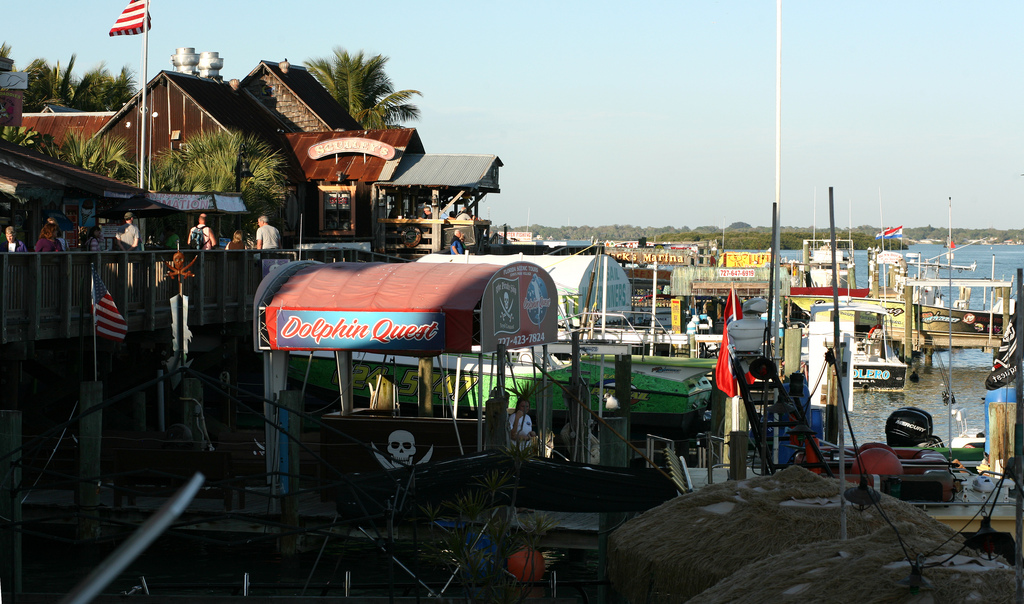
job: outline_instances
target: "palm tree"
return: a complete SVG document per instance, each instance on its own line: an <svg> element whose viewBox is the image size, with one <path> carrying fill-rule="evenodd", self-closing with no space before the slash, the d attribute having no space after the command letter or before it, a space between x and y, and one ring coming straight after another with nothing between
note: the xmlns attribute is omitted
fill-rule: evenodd
<svg viewBox="0 0 1024 604"><path fill-rule="evenodd" d="M103 62L79 77L75 76L74 70L77 55L73 55L62 69L59 63L51 66L45 59L35 59L29 65L29 87L25 95L25 112L40 112L48 103L85 111L119 110L136 93L132 71L125 66L117 77L112 76Z"/></svg>
<svg viewBox="0 0 1024 604"><path fill-rule="evenodd" d="M420 109L407 101L416 96L423 96L418 90L397 90L384 70L389 58L381 55L366 58L362 50L352 56L344 48L336 47L333 57L312 59L304 65L341 105L366 129L385 129L402 127L400 122L419 119Z"/></svg>
<svg viewBox="0 0 1024 604"><path fill-rule="evenodd" d="M32 129L24 127L5 126L0 128L0 139L32 149L55 157L58 151L53 143L52 135L42 134Z"/></svg>
<svg viewBox="0 0 1024 604"><path fill-rule="evenodd" d="M138 168L130 158L126 140L120 136L96 137L87 138L79 132L69 132L60 147L58 158L68 163L105 176L130 183L134 183Z"/></svg>
<svg viewBox="0 0 1024 604"><path fill-rule="evenodd" d="M0 58L11 58L12 48L8 43L4 42L0 46Z"/></svg>
<svg viewBox="0 0 1024 604"><path fill-rule="evenodd" d="M261 215L275 216L284 203L284 159L267 144L255 136L229 131L219 131L190 137L186 150L165 152L154 159L149 188L158 191L185 192L218 192L235 190L239 161L244 161L252 175L241 179L242 198L249 212L242 220L242 230L247 233L255 230L257 218Z"/></svg>

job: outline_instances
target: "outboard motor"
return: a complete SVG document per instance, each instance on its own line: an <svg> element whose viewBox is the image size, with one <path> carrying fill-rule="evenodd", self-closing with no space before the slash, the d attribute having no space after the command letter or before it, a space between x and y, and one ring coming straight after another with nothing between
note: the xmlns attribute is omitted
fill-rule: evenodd
<svg viewBox="0 0 1024 604"><path fill-rule="evenodd" d="M914 407L901 407L893 412L888 418L885 426L886 444L890 446L909 447L934 444L937 439L932 435L933 423L931 414L922 409Z"/></svg>

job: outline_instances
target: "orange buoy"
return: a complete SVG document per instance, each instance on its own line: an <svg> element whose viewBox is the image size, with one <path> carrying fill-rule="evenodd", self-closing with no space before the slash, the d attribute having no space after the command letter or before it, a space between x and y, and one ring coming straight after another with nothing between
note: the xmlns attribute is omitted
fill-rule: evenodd
<svg viewBox="0 0 1024 604"><path fill-rule="evenodd" d="M513 575L518 581L525 582L541 581L545 571L545 561L541 552L525 546L508 557L506 566L509 573ZM529 597L542 597L544 592L543 587L535 586L529 591Z"/></svg>
<svg viewBox="0 0 1024 604"><path fill-rule="evenodd" d="M892 451L881 448L871 448L860 451L850 470L853 475L861 474L876 475L901 475L904 473L902 465L898 457Z"/></svg>

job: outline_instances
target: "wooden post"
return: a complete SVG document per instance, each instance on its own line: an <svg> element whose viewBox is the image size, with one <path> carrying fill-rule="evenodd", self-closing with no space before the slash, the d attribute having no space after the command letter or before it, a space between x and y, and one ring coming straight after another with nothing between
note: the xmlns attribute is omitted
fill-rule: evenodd
<svg viewBox="0 0 1024 604"><path fill-rule="evenodd" d="M282 408L281 421L288 437L284 451L286 463L282 463L282 470L287 473L282 479L283 497L281 507L283 524L286 530L291 527L299 528L299 498L300 450L299 441L301 437L301 409L302 403L299 391L286 390L279 393L279 402ZM287 535L280 538L280 549L283 556L295 556L298 552L298 535Z"/></svg>
<svg viewBox="0 0 1024 604"><path fill-rule="evenodd" d="M145 431L147 422L146 411L146 398L144 390L132 394L131 399L131 421L132 429L136 431Z"/></svg>
<svg viewBox="0 0 1024 604"><path fill-rule="evenodd" d="M426 356L418 358L418 417L433 417L433 357Z"/></svg>
<svg viewBox="0 0 1024 604"><path fill-rule="evenodd" d="M352 362L352 355L351 351L335 351L335 357L342 416L347 416L352 414L354 410Z"/></svg>
<svg viewBox="0 0 1024 604"><path fill-rule="evenodd" d="M21 412L12 410L2 410L0 414L0 458L6 459L0 465L0 470L6 478L0 489L0 522L6 525L0 532L0 579L5 592L17 594L22 592L22 540L20 528L14 528L22 521L22 511L18 489L21 482L21 453L12 453L22 447L22 419Z"/></svg>
<svg viewBox="0 0 1024 604"><path fill-rule="evenodd" d="M802 328L787 328L784 333L784 351L783 362L785 377L799 371L801 367L801 352Z"/></svg>
<svg viewBox="0 0 1024 604"><path fill-rule="evenodd" d="M509 447L511 443L508 414L508 395L502 390L495 390L485 403L485 423L484 448L501 450Z"/></svg>
<svg viewBox="0 0 1024 604"><path fill-rule="evenodd" d="M909 364L911 358L913 353L913 331L915 318L914 314L913 295L913 287L909 285L904 285L904 338L902 350L903 357L902 360Z"/></svg>
<svg viewBox="0 0 1024 604"><path fill-rule="evenodd" d="M204 403L202 382L195 378L183 378L182 383L182 393L181 397L182 409L182 421L191 433L194 450L200 450L203 437L200 424L200 411Z"/></svg>
<svg viewBox="0 0 1024 604"><path fill-rule="evenodd" d="M744 480L746 477L746 457L748 446L748 437L746 431L738 430L729 432L728 444L729 450L729 480Z"/></svg>
<svg viewBox="0 0 1024 604"><path fill-rule="evenodd" d="M623 435L628 434L629 424L628 417L607 417L599 429L600 455L600 464L615 467L628 467L629 450L625 442L614 435L613 430ZM608 537L611 531L623 521L625 515L621 513L600 513L599 518L598 568L599 574L599 580L607 580L607 569ZM605 585L600 585L598 591L598 601L607 603L613 601L613 594L611 588ZM618 392L618 370L620 366L618 359L622 356L629 360L629 355L616 355L616 388Z"/></svg>
<svg viewBox="0 0 1024 604"><path fill-rule="evenodd" d="M91 381L80 383L80 404L82 415L79 424L79 449L78 472L80 481L78 487L78 505L87 510L94 509L100 504L98 479L101 473L100 465L102 418L102 410L86 413L91 409L100 405L103 397L102 382ZM94 539L100 536L99 524L96 519L82 517L78 524L78 539L83 540Z"/></svg>
<svg viewBox="0 0 1024 604"><path fill-rule="evenodd" d="M827 385L826 406L823 420L824 422L824 436L826 441L835 443L837 441L840 427L840 414L838 404L838 382L834 368L826 365ZM840 348L837 352L838 357L835 362L842 363L842 352Z"/></svg>

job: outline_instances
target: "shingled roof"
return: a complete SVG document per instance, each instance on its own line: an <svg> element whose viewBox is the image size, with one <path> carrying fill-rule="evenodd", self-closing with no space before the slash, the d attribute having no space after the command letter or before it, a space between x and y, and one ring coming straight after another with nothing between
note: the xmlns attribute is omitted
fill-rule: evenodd
<svg viewBox="0 0 1024 604"><path fill-rule="evenodd" d="M328 130L361 130L362 126L330 94L309 71L300 66L287 64L287 69L282 69L282 63L267 61L261 61L259 65L242 80L241 86L262 102L283 121L293 126L292 131L301 130L306 132ZM306 125L294 115L300 112L312 117L316 123ZM278 86L283 86L287 91L280 90ZM301 108L289 105L298 104Z"/></svg>

